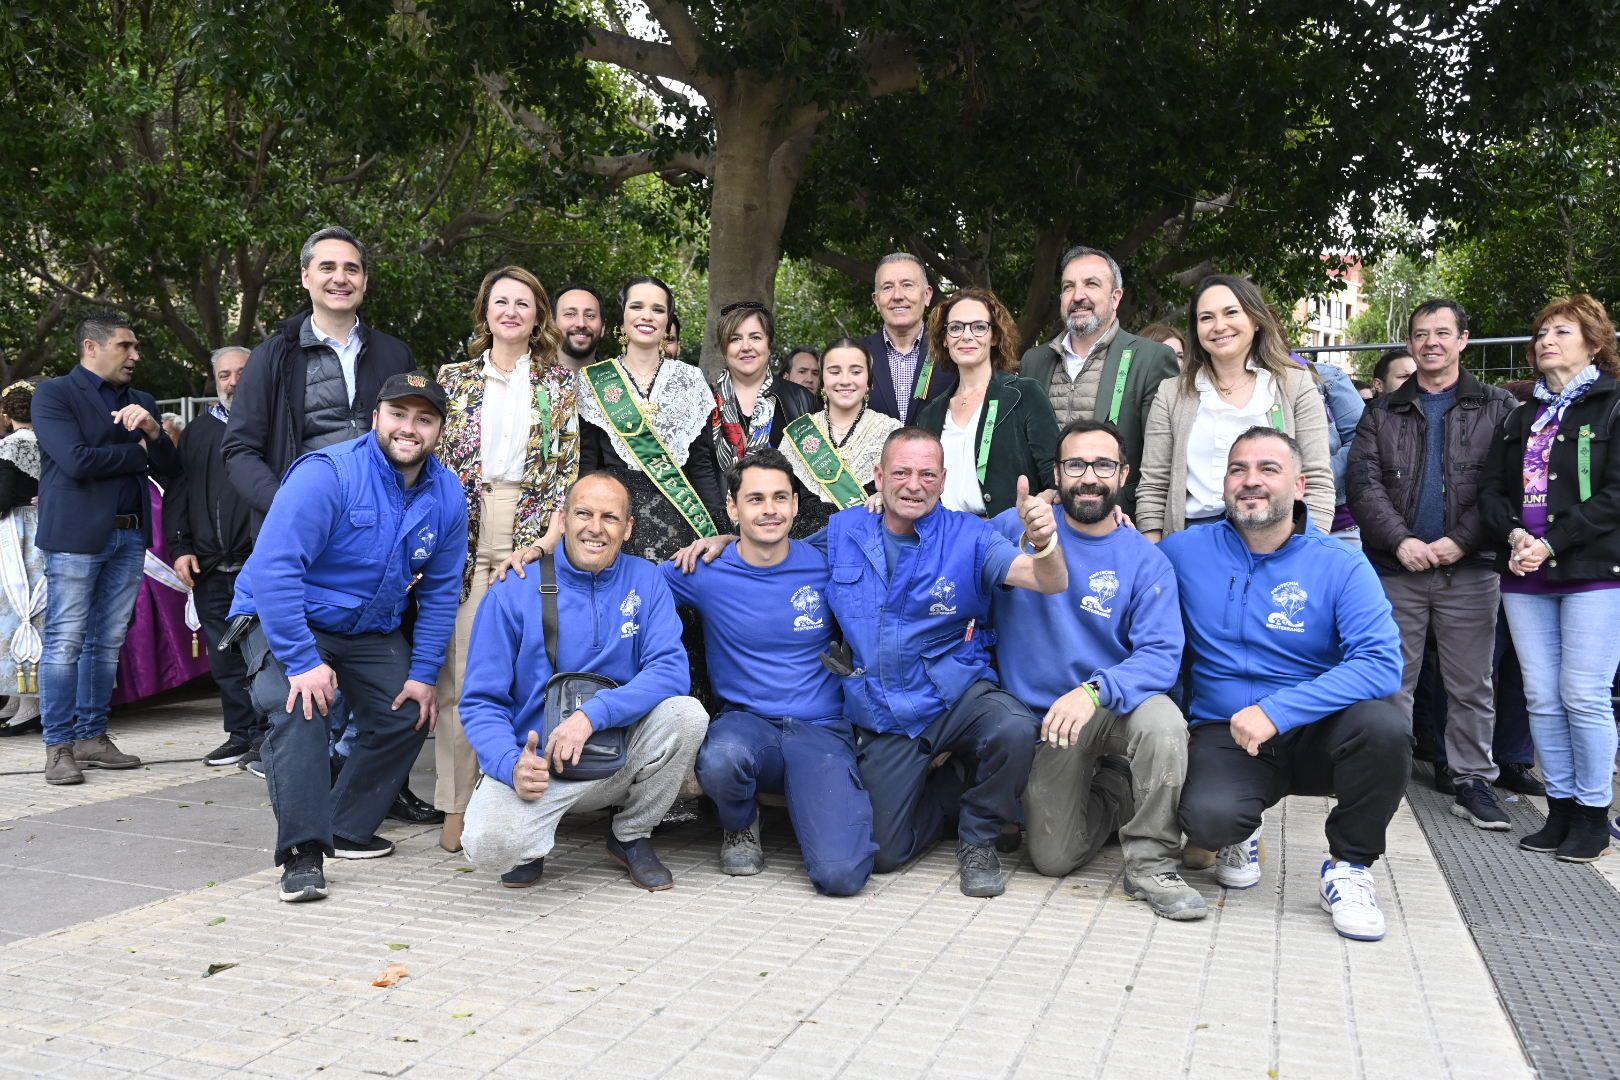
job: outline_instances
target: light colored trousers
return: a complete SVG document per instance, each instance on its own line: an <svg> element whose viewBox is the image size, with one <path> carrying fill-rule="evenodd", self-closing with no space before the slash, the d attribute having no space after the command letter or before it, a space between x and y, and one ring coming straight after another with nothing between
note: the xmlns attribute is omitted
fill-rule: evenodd
<svg viewBox="0 0 1620 1080"><path fill-rule="evenodd" d="M1126 868L1137 878L1176 870L1182 836L1178 816L1181 791L1186 778L1188 733L1186 717L1166 695L1154 694L1125 716L1100 707L1080 731L1078 745L1060 749L1044 743L1037 748L1024 798L1027 840L1032 863L1043 876L1066 876L1092 859L1113 831L1119 832ZM1130 776L1098 764L1104 755L1125 757L1130 763Z"/></svg>
<svg viewBox="0 0 1620 1080"><path fill-rule="evenodd" d="M512 552L517 505L521 484L504 482L492 484L481 496L480 523L469 595L459 606L454 631L437 684L439 719L434 733L436 781L433 800L436 808L447 813L465 813L480 775L477 756L467 740L459 716L459 702L473 621L478 607L493 580L494 571Z"/></svg>
<svg viewBox="0 0 1620 1080"><path fill-rule="evenodd" d="M551 853L560 819L570 812L622 807L611 822L614 835L623 843L650 836L674 801L704 739L709 718L696 698L682 696L666 699L635 725L628 743L628 762L620 771L604 779L589 781L552 780L539 800L523 801L507 783L486 775L478 785L468 805L462 841L466 855L475 866L501 873Z"/></svg>

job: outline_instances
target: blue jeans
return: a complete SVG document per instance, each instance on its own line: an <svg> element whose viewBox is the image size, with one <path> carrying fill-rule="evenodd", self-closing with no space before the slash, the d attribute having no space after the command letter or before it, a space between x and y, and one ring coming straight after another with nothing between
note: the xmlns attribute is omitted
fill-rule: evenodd
<svg viewBox="0 0 1620 1080"><path fill-rule="evenodd" d="M95 554L48 552L46 557L47 609L39 669L40 703L45 745L50 746L98 737L106 731L110 699L115 685L119 655L127 633L143 573L145 542L141 529L114 529L102 551Z"/></svg>
<svg viewBox="0 0 1620 1080"><path fill-rule="evenodd" d="M1524 675L1524 686L1535 749L1550 797L1573 798L1581 805L1609 807L1612 797L1612 777L1617 746L1616 720L1609 693L1620 659L1620 635L1613 631L1620 619L1620 588L1560 595L1503 594L1502 599Z"/></svg>

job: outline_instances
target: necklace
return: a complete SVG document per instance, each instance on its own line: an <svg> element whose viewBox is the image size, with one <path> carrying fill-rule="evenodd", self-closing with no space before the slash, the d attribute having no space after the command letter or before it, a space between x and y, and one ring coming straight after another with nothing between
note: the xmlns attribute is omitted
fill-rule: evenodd
<svg viewBox="0 0 1620 1080"><path fill-rule="evenodd" d="M658 412L659 405L650 398L664 363L664 357L660 354L658 363L648 384L646 390L642 389L635 375L626 363L621 360L621 365L633 388L644 400L644 411L651 413Z"/></svg>
<svg viewBox="0 0 1620 1080"><path fill-rule="evenodd" d="M1255 373L1245 373L1247 377L1242 377L1230 386L1222 386L1214 376L1211 368L1211 379L1221 396L1229 396L1235 393L1244 386L1250 385L1256 381Z"/></svg>
<svg viewBox="0 0 1620 1080"><path fill-rule="evenodd" d="M828 419L828 432L832 439L835 449L844 449L863 419L867 406L864 401L854 420L848 427L844 435L841 439L834 435L831 417L829 412Z"/></svg>

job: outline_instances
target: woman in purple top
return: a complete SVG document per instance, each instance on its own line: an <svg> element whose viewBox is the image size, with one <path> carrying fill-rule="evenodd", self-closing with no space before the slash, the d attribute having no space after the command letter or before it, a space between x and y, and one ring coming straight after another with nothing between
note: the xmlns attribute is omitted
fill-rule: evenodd
<svg viewBox="0 0 1620 1080"><path fill-rule="evenodd" d="M1532 733L1548 793L1547 826L1519 841L1524 851L1553 852L1563 861L1592 862L1608 845L1606 814L1618 739L1610 693L1620 654L1620 458L1612 449L1620 410L1620 359L1616 355L1614 326L1603 306L1590 296L1579 294L1554 300L1536 316L1527 353L1539 375L1532 400L1505 417L1487 462L1478 504L1488 532L1502 538L1509 552L1502 583L1503 605L1523 670Z"/></svg>

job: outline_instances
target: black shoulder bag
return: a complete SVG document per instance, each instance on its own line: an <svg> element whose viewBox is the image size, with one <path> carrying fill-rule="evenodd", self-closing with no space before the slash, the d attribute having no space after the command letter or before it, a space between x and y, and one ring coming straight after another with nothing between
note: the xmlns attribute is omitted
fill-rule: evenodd
<svg viewBox="0 0 1620 1080"><path fill-rule="evenodd" d="M540 560L541 574L542 620L546 651L554 673L545 687L541 748L548 746L554 730L600 691L616 688L618 684L609 678L588 672L562 672L557 670L557 645L559 626L555 557L544 553ZM585 743L578 764L566 766L554 759L550 762L550 773L556 778L581 781L604 779L620 771L627 762L628 727L617 727L594 732Z"/></svg>

